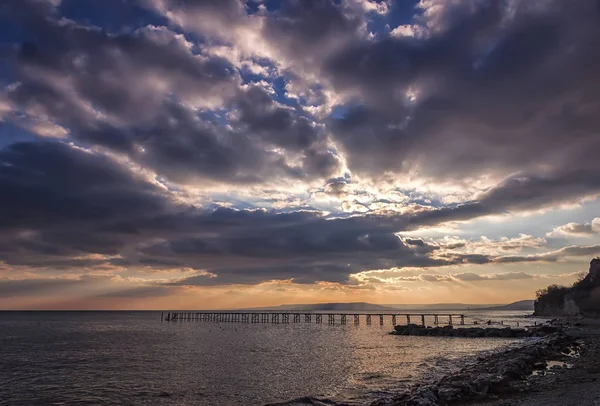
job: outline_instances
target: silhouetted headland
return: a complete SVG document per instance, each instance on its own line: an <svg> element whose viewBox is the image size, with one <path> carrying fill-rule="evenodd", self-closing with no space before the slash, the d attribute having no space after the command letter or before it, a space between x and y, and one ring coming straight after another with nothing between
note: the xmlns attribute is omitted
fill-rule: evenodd
<svg viewBox="0 0 600 406"><path fill-rule="evenodd" d="M537 299L535 302L535 315L549 317L574 316L579 316L598 317L600 314L600 258L595 258L590 263L589 271L587 275L576 282L570 287L552 285L537 292Z"/></svg>

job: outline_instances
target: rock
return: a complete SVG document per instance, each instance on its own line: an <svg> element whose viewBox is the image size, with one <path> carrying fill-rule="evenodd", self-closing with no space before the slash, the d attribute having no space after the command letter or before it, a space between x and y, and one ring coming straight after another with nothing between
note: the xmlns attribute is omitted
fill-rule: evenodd
<svg viewBox="0 0 600 406"><path fill-rule="evenodd" d="M448 403L457 401L463 398L463 389L456 387L443 387L438 389L438 398Z"/></svg>
<svg viewBox="0 0 600 406"><path fill-rule="evenodd" d="M563 369L562 368L562 366L558 365L553 365L550 369L551 371L555 371Z"/></svg>
<svg viewBox="0 0 600 406"><path fill-rule="evenodd" d="M471 392L476 395L483 395L489 392L489 388L491 380L490 375L486 374L481 374L473 379L470 383L471 388Z"/></svg>
<svg viewBox="0 0 600 406"><path fill-rule="evenodd" d="M508 377L504 377L500 379L491 383L488 389L488 393L497 394L501 394L510 392L510 384L513 380Z"/></svg>
<svg viewBox="0 0 600 406"><path fill-rule="evenodd" d="M548 334L554 333L559 331L560 329L559 327L550 325L543 325L535 329L539 332L545 333Z"/></svg>
<svg viewBox="0 0 600 406"><path fill-rule="evenodd" d="M409 398L405 405L410 406L439 406L438 398L434 391L430 388L426 388L419 391L415 394Z"/></svg>
<svg viewBox="0 0 600 406"><path fill-rule="evenodd" d="M491 328L486 331L486 337L500 337L500 331L497 329Z"/></svg>
<svg viewBox="0 0 600 406"><path fill-rule="evenodd" d="M479 327L459 328L455 328L451 325L447 326L435 327L430 326L426 327L413 324L410 325L396 326L391 334L400 335L425 336L467 337L471 338L488 337L498 337L507 338L539 336L544 336L547 334L538 330L529 331L521 328L515 329L508 327L500 329L496 328L483 328Z"/></svg>
<svg viewBox="0 0 600 406"><path fill-rule="evenodd" d="M390 404L398 406L427 406L453 404L460 404L486 396L504 394L510 392L518 392L526 386L525 378L535 369L545 373L546 359L554 359L567 349L576 345L573 338L557 334L552 334L545 338L519 348L511 349L484 357L479 357L477 364L468 365L456 373L446 376L434 383L416 387L412 391L394 399ZM452 329L440 327L435 327L429 329L417 326L415 331L439 332L441 334L464 334L468 337L472 335L474 331L482 331L487 334L491 329L475 329L469 332L462 328ZM495 329L496 333L506 335L507 329ZM512 334L523 334L523 330L510 330ZM376 406L382 406L390 403L375 403ZM400 330L409 330L404 326Z"/></svg>

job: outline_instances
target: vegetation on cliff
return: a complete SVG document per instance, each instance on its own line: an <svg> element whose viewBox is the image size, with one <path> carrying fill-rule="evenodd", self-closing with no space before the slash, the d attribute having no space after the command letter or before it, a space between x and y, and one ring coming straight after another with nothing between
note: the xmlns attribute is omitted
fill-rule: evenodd
<svg viewBox="0 0 600 406"><path fill-rule="evenodd" d="M583 275L570 287L555 285L548 286L547 288L538 290L536 293L537 298L534 305L536 315L545 316L587 314L588 315L600 315L600 258L596 258L591 261L588 275Z"/></svg>

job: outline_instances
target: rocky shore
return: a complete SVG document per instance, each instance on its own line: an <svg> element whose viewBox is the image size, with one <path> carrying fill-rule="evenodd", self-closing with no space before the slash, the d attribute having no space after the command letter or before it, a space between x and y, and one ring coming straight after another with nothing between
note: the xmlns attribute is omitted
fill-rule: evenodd
<svg viewBox="0 0 600 406"><path fill-rule="evenodd" d="M451 325L439 327L423 326L411 324L409 325L401 325L395 326L395 330L390 334L399 335L422 336L466 337L469 338L490 338L494 337L503 338L545 337L549 334L558 332L560 328L549 325L543 325L536 327L527 329L506 327L504 328L481 328L477 327L463 328L455 328Z"/></svg>
<svg viewBox="0 0 600 406"><path fill-rule="evenodd" d="M577 319L571 324L539 326L533 330L550 331L550 327L557 330L542 338L532 340L523 346L479 358L477 363L465 367L456 373L450 374L431 384L417 384L408 392L392 399L383 399L372 403L371 406L441 406L455 404L477 406L529 406L556 405L567 406L600 405L600 386L598 382L600 375L600 319Z"/></svg>
<svg viewBox="0 0 600 406"><path fill-rule="evenodd" d="M550 369L538 371L513 387L517 390L494 396L490 396L482 400L467 403L472 406L544 406L549 405L572 406L583 406L600 405L600 319L579 319L575 325L569 326L565 329L566 334L581 343L578 357L568 357L565 365L561 367L555 363Z"/></svg>
<svg viewBox="0 0 600 406"><path fill-rule="evenodd" d="M417 385L409 392L395 398L376 401L370 406L433 406L463 403L469 401L484 399L491 395L496 396L519 391L521 383L536 370L545 371L548 366L548 361L566 361L579 350L579 342L573 337L561 331L550 334L545 337L518 348L500 352L484 358L480 358L476 364L467 366L458 372L447 376L432 384L421 386Z"/></svg>
<svg viewBox="0 0 600 406"><path fill-rule="evenodd" d="M380 399L369 406L434 406L457 405L484 406L542 406L550 405L575 406L600 405L600 386L598 382L600 375L600 319L583 321L579 320L574 324L558 325L541 325L527 331L530 336L539 338L528 339L523 346L479 357L475 363L466 366L455 373L449 374L432 383L418 384L405 393L392 398ZM412 325L396 329L394 333L407 330L408 334L453 336L458 330L457 337L470 337L469 333L461 332L470 328L427 328ZM329 400L308 397L276 404L288 406L310 405L315 406L349 406ZM481 330L498 331L508 334L506 329L487 328Z"/></svg>

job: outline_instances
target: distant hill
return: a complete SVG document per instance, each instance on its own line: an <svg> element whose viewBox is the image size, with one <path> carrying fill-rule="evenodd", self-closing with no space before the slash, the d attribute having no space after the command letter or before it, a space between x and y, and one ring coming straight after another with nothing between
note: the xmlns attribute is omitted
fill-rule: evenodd
<svg viewBox="0 0 600 406"><path fill-rule="evenodd" d="M303 310L310 311L405 311L419 310L436 311L461 310L533 310L533 300L525 300L508 304L474 304L452 303L424 304L396 304L380 305L363 302L341 303L294 304L285 304L277 306L249 308L243 310L268 310L291 311L299 311Z"/></svg>
<svg viewBox="0 0 600 406"><path fill-rule="evenodd" d="M386 306L393 308L397 310L441 310L472 310L486 307L503 306L499 304L475 304L453 303L439 303L435 304L387 304Z"/></svg>
<svg viewBox="0 0 600 406"><path fill-rule="evenodd" d="M353 303L329 303L307 304L298 304L288 305L286 304L278 306L246 309L247 310L270 310L293 311L299 310L316 311L390 311L394 310L393 308L364 302L355 302Z"/></svg>
<svg viewBox="0 0 600 406"><path fill-rule="evenodd" d="M505 311L534 311L534 300L522 300L505 305L495 306L490 306L492 307L486 306L481 308L473 309L474 310L482 310Z"/></svg>

